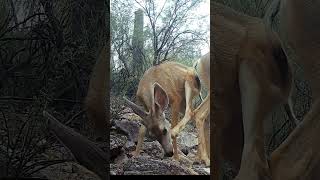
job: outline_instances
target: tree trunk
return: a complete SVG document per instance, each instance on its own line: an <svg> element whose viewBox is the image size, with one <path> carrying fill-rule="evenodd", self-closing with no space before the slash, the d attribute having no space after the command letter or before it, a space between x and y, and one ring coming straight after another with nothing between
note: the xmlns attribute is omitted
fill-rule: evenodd
<svg viewBox="0 0 320 180"><path fill-rule="evenodd" d="M143 16L143 11L140 9L135 12L135 13L134 32L132 41L133 51L133 59L132 66L134 75L138 75L137 76L141 75L142 72L144 72L143 65L144 64L143 55L144 40L143 33L143 23L144 25Z"/></svg>

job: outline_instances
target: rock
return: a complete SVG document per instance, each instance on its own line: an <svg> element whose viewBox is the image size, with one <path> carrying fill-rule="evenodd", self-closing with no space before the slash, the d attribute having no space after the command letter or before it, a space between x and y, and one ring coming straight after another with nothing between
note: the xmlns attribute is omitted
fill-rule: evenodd
<svg viewBox="0 0 320 180"><path fill-rule="evenodd" d="M123 119L125 120L116 120L115 123L115 128L123 132L127 135L129 140L132 141L136 142L138 138L139 133L140 125L139 121L129 120Z"/></svg>
<svg viewBox="0 0 320 180"><path fill-rule="evenodd" d="M135 143L131 141L127 141L124 147L126 151L131 152L129 151L134 151L136 147Z"/></svg>
<svg viewBox="0 0 320 180"><path fill-rule="evenodd" d="M140 154L145 155L146 155L156 158L162 159L164 156L164 152L162 148L162 147L158 141L154 141L150 142L144 142L143 145L143 152Z"/></svg>
<svg viewBox="0 0 320 180"><path fill-rule="evenodd" d="M122 164L121 166L117 164L110 164L110 175L123 175L124 174Z"/></svg>
<svg viewBox="0 0 320 180"><path fill-rule="evenodd" d="M123 154L122 152L119 156L118 155L114 161L114 163L119 164L121 164L127 161L128 159L127 155L123 152Z"/></svg>
<svg viewBox="0 0 320 180"><path fill-rule="evenodd" d="M188 147L187 146L188 150L188 155L186 156L194 156L198 154L198 145L194 145L196 146Z"/></svg>
<svg viewBox="0 0 320 180"><path fill-rule="evenodd" d="M198 173L200 175L210 175L210 168L197 167L193 167L194 171Z"/></svg>
<svg viewBox="0 0 320 180"><path fill-rule="evenodd" d="M198 145L198 140L197 136L193 133L189 133L184 131L181 131L178 136L178 144L183 145L187 147L192 147L196 145Z"/></svg>
<svg viewBox="0 0 320 180"><path fill-rule="evenodd" d="M116 149L120 147L123 147L127 141L127 137L122 135L110 135L110 150Z"/></svg>
<svg viewBox="0 0 320 180"><path fill-rule="evenodd" d="M210 168L204 168L202 169L210 175Z"/></svg>
<svg viewBox="0 0 320 180"><path fill-rule="evenodd" d="M127 140L127 137L122 135L110 135L110 159L112 160L116 158L117 156L121 154L123 146L124 146Z"/></svg>
<svg viewBox="0 0 320 180"><path fill-rule="evenodd" d="M190 148L186 146L182 145L180 145L181 151L181 153L182 151L184 155L188 155L190 150Z"/></svg>
<svg viewBox="0 0 320 180"><path fill-rule="evenodd" d="M140 157L130 159L123 165L124 175L190 175L194 174L193 170L183 167L178 163L176 163L171 160L159 160L155 159L152 157L148 157L138 156Z"/></svg>
<svg viewBox="0 0 320 180"><path fill-rule="evenodd" d="M141 117L134 113L131 108L125 108L122 112L121 119L126 119L132 121L138 121L138 122L142 120Z"/></svg>
<svg viewBox="0 0 320 180"><path fill-rule="evenodd" d="M147 135L144 139L143 146L138 157L132 157L131 153L136 149L136 141L137 141L141 124L140 122L141 118L132 112L131 108L125 108L122 112L121 118L115 119L113 125L113 129L111 132L110 143L111 155L110 174L113 175L192 175L197 174L206 175L210 175L210 169L205 167L203 163L196 165L192 163L197 152L198 140L197 135L197 131L192 123L188 123L183 131L178 134L178 149L183 152L179 152L180 156L180 161L178 162L172 158L164 158L164 152L160 143L151 139Z"/></svg>
<svg viewBox="0 0 320 180"><path fill-rule="evenodd" d="M117 175L115 171L110 170L110 175Z"/></svg>

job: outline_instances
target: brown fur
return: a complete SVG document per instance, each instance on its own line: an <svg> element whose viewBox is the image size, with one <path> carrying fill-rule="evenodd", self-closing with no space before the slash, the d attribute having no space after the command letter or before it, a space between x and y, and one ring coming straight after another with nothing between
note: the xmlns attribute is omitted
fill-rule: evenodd
<svg viewBox="0 0 320 180"><path fill-rule="evenodd" d="M221 178L222 162L229 161L239 172L237 179L245 179L246 176L253 179L262 179L270 177L263 144L264 139L263 126L263 121L275 105L287 103L291 91L292 81L292 73L286 57L284 59L283 52L279 39L276 34L263 24L262 20L239 13L218 3L212 2L211 5L213 10L211 14L213 21L213 53L212 57L213 61L211 69L213 69L213 100L212 129L213 134L212 145L212 153L214 157L213 171L215 180ZM251 172L253 167L259 170L256 172ZM257 128L251 128L254 124Z"/></svg>
<svg viewBox="0 0 320 180"><path fill-rule="evenodd" d="M281 0L280 21L280 29L283 35L283 40L290 46L297 57L298 64L301 65L305 73L307 80L309 80L311 87L313 99L313 105L300 124L278 148L272 153L270 162L272 178L276 180L301 180L299 179L310 180L319 179L320 175L320 165L319 161L320 155L319 135L320 129L320 56L320 18L320 0Z"/></svg>
<svg viewBox="0 0 320 180"><path fill-rule="evenodd" d="M85 106L87 114L89 121L94 124L93 125L96 131L99 136L106 137L107 130L106 109L107 84L107 73L108 63L109 48L104 47L101 52L97 60L92 72L89 84L88 92L85 101Z"/></svg>

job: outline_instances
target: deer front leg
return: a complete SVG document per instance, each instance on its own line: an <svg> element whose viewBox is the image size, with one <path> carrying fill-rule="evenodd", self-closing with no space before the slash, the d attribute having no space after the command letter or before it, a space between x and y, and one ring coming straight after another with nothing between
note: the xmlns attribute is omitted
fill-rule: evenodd
<svg viewBox="0 0 320 180"><path fill-rule="evenodd" d="M140 153L141 148L143 143L146 131L146 129L144 125L141 125L140 129L139 130L138 142L136 148L136 150L131 154L135 157L137 157Z"/></svg>
<svg viewBox="0 0 320 180"><path fill-rule="evenodd" d="M244 144L242 156L240 169L238 174L235 179L240 180L260 180L271 179L271 177L266 159L264 147L263 121L269 111L270 104L268 104L267 97L262 93L265 87L260 86L266 81L261 81L261 79L258 79L259 75L262 76L259 72L258 66L253 63L249 64L251 62L244 62L240 65L239 76L239 82L241 98L244 132Z"/></svg>
<svg viewBox="0 0 320 180"><path fill-rule="evenodd" d="M175 127L177 125L179 113L180 106L181 102L181 98L176 98L172 104L172 114L171 127ZM174 153L174 159L179 160L178 148L177 145L177 137L175 136L173 137L172 137Z"/></svg>

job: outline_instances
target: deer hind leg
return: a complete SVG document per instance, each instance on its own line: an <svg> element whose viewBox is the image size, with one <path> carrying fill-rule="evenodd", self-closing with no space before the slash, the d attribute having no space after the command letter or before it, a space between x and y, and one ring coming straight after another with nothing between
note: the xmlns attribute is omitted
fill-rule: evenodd
<svg viewBox="0 0 320 180"><path fill-rule="evenodd" d="M185 84L185 95L186 105L185 114L182 120L177 124L172 124L173 129L172 127L171 134L172 138L176 138L179 132L183 130L188 121L193 117L192 102L192 100L195 95L194 85L193 87L192 84L192 83L188 81L186 81ZM180 109L180 105L179 103L179 107Z"/></svg>
<svg viewBox="0 0 320 180"><path fill-rule="evenodd" d="M137 157L140 153L141 148L143 143L146 131L146 129L144 125L141 125L140 130L139 128L138 142L136 148L136 150L131 154L135 157Z"/></svg>
<svg viewBox="0 0 320 180"><path fill-rule="evenodd" d="M171 126L173 127L171 132L171 136L174 137L176 137L180 131L182 131L187 123L193 116L192 104L192 100L194 96L194 88L191 84L190 82L186 81L185 84L185 95L186 105L185 114L183 118L176 126Z"/></svg>
<svg viewBox="0 0 320 180"><path fill-rule="evenodd" d="M235 179L240 180L260 180L271 179L264 148L264 136L263 121L270 110L271 112L269 97L263 92L269 91L265 89L266 87L262 86L266 81L264 78L258 78L264 76L259 69L259 67L253 62L244 61L240 64L239 77L239 82L241 98L243 119L244 135L244 144L242 156L240 169L238 174Z"/></svg>
<svg viewBox="0 0 320 180"><path fill-rule="evenodd" d="M196 124L199 135L198 156L199 159L204 161L207 167L208 166L210 165L210 161L209 156L207 150L207 146L209 146L208 142L206 141L207 137L206 139L207 134L204 133L208 131L204 130L211 127L206 127L204 126L206 118L207 118L210 112L210 98L209 93L207 97L204 100L197 108L194 112L194 119L196 122Z"/></svg>

